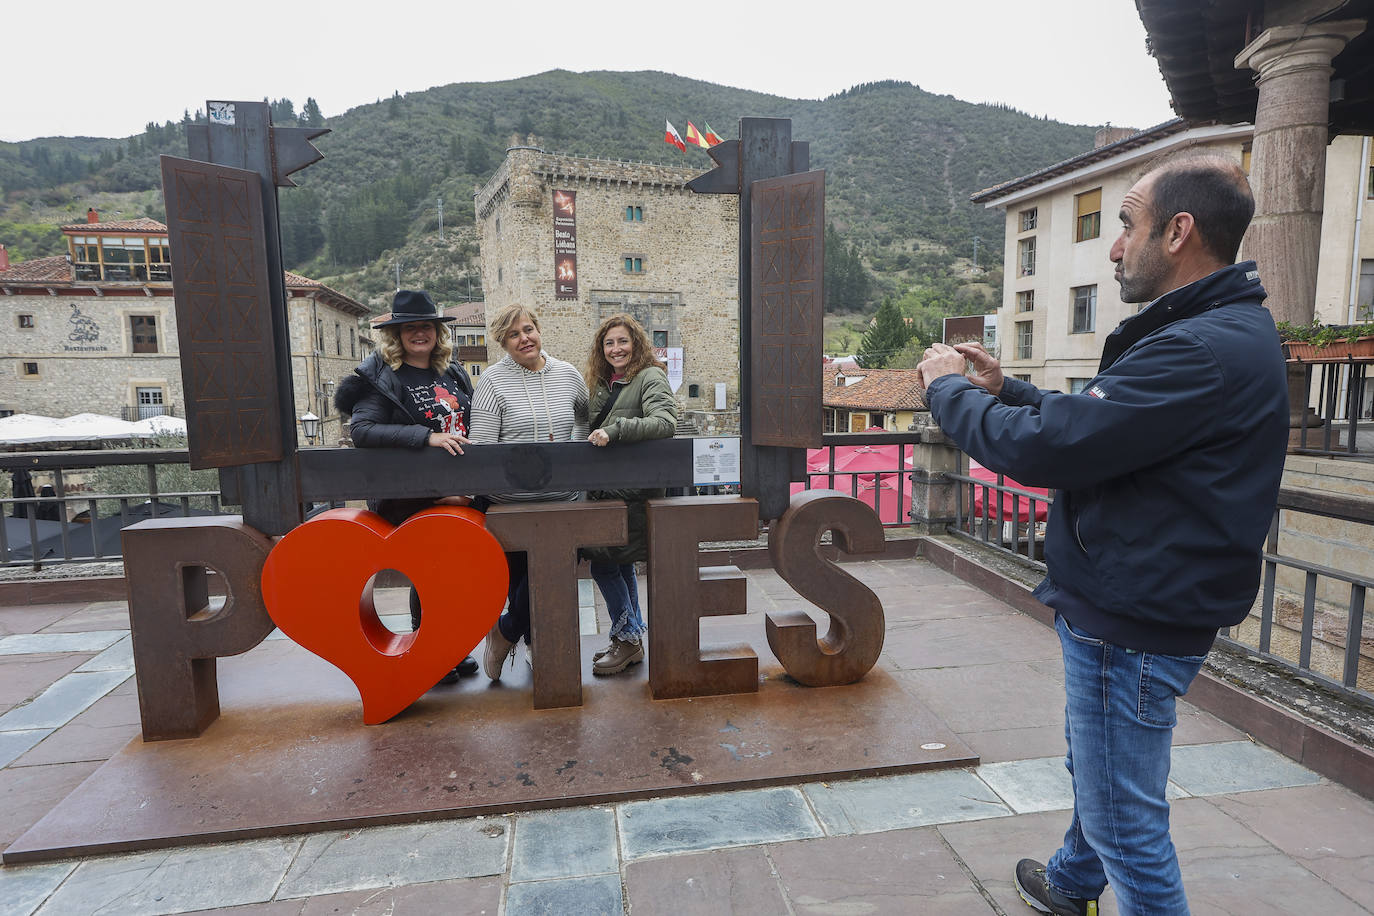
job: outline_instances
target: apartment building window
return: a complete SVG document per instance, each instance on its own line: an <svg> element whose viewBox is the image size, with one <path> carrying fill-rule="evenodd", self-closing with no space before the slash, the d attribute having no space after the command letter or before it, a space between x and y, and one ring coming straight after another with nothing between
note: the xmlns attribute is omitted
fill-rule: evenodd
<svg viewBox="0 0 1374 916"><path fill-rule="evenodd" d="M1075 232L1075 243L1100 237L1101 197L1101 189L1099 188L1075 196L1076 227Z"/></svg>
<svg viewBox="0 0 1374 916"><path fill-rule="evenodd" d="M356 333L355 329L351 328L349 329L350 351L350 358L356 358Z"/></svg>
<svg viewBox="0 0 1374 916"><path fill-rule="evenodd" d="M698 384L690 384L688 387L688 397L692 398L696 398L700 396L700 389ZM831 428L829 431L834 431L834 413L832 410L830 422Z"/></svg>
<svg viewBox="0 0 1374 916"><path fill-rule="evenodd" d="M652 333L653 346L656 348L666 348L668 345L668 331L664 330L654 330Z"/></svg>
<svg viewBox="0 0 1374 916"><path fill-rule="evenodd" d="M336 355L342 356L342 326L337 322L335 322L335 327Z"/></svg>
<svg viewBox="0 0 1374 916"><path fill-rule="evenodd" d="M324 323L322 319L316 319L316 350L319 355L323 355L325 346L324 329Z"/></svg>
<svg viewBox="0 0 1374 916"><path fill-rule="evenodd" d="M1241 169L1248 175L1250 174L1252 161L1252 143L1247 142L1242 145L1241 154Z"/></svg>
<svg viewBox="0 0 1374 916"><path fill-rule="evenodd" d="M1033 237L1018 241L1018 260L1020 276L1032 276L1035 272L1035 255L1036 251L1035 238Z"/></svg>
<svg viewBox="0 0 1374 916"><path fill-rule="evenodd" d="M17 317L17 325L19 329L32 329L35 327L34 320L34 316L31 314L19 314Z"/></svg>
<svg viewBox="0 0 1374 916"><path fill-rule="evenodd" d="M21 363L21 374L25 377L39 377L39 363L35 361L25 361Z"/></svg>
<svg viewBox="0 0 1374 916"><path fill-rule="evenodd" d="M1085 391L1091 379L1087 378L1068 378L1069 393L1074 394L1080 394Z"/></svg>
<svg viewBox="0 0 1374 916"><path fill-rule="evenodd" d="M135 353L158 353L158 347L156 317L143 315L129 315L130 329L131 351Z"/></svg>
<svg viewBox="0 0 1374 916"><path fill-rule="evenodd" d="M1033 322L1029 321L1016 322L1016 359L1032 359L1033 335Z"/></svg>
<svg viewBox="0 0 1374 916"><path fill-rule="evenodd" d="M1019 212L1020 231L1024 232L1033 230L1037 228L1038 216L1038 208L1031 208Z"/></svg>
<svg viewBox="0 0 1374 916"><path fill-rule="evenodd" d="M1025 382L1030 383L1031 377L1029 373L1024 374L1016 374L1012 377Z"/></svg>
<svg viewBox="0 0 1374 916"><path fill-rule="evenodd" d="M632 205L627 205L625 209L625 220L628 221L638 222L643 221L643 210L642 206Z"/></svg>
<svg viewBox="0 0 1374 916"><path fill-rule="evenodd" d="M1095 329L1095 317L1097 293L1096 284L1072 288L1073 298L1071 333L1092 333Z"/></svg>
<svg viewBox="0 0 1374 916"><path fill-rule="evenodd" d="M1361 322L1374 321L1374 260L1368 259L1362 259L1356 306L1356 320Z"/></svg>
<svg viewBox="0 0 1374 916"><path fill-rule="evenodd" d="M470 375L474 378L481 375L482 367L478 364L472 364L470 368Z"/></svg>
<svg viewBox="0 0 1374 916"><path fill-rule="evenodd" d="M1028 312L1034 310L1034 290L1016 292L1016 312Z"/></svg>
<svg viewBox="0 0 1374 916"><path fill-rule="evenodd" d="M643 259L639 257L626 256L624 259L624 270L628 273L643 273Z"/></svg>

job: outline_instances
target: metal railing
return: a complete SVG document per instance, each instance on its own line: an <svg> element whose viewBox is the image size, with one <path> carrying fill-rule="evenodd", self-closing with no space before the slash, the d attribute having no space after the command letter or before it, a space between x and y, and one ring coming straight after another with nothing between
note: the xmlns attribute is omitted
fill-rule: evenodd
<svg viewBox="0 0 1374 916"><path fill-rule="evenodd" d="M854 497L873 507L885 528L907 527L911 524L912 478L914 471L915 446L921 442L919 432L901 433L828 433L823 436L823 449L808 451L808 464L804 480L793 484L794 490L833 489Z"/></svg>
<svg viewBox="0 0 1374 916"><path fill-rule="evenodd" d="M998 473L987 472L987 476L975 477L968 473L946 475L959 483L956 492L956 522L947 528L950 534L1032 563L1043 568L1044 525L1054 498L1052 493L1031 491Z"/></svg>
<svg viewBox="0 0 1374 916"><path fill-rule="evenodd" d="M121 407L121 419L127 421L138 421L157 416L176 416L175 404L145 404Z"/></svg>
<svg viewBox="0 0 1374 916"><path fill-rule="evenodd" d="M1263 557L1263 578L1254 609L1246 622L1220 632L1217 644L1233 653L1261 658L1293 674L1312 680L1339 696L1364 707L1374 708L1374 658L1363 656L1366 599L1374 585L1374 572L1337 569L1280 553L1280 536L1284 529L1285 513L1299 513L1374 527L1374 501L1291 488L1282 489ZM1047 511L1054 498L1007 483L1002 474L988 480L964 474L950 474L959 484L957 521L948 526L947 533L1009 555L1043 573L1043 531L1035 519L1040 506ZM1293 570L1303 581L1302 595L1280 588L1280 569ZM1326 592L1343 591L1346 597L1342 605L1319 599L1319 580L1325 580Z"/></svg>
<svg viewBox="0 0 1374 916"><path fill-rule="evenodd" d="M1370 363L1351 360L1343 362L1303 363L1304 387L1303 404L1316 404L1314 412L1303 411L1299 427L1299 442L1295 451L1301 454L1374 460L1374 392L1374 380L1369 373Z"/></svg>
<svg viewBox="0 0 1374 916"><path fill-rule="evenodd" d="M0 471L10 475L12 496L0 498L0 567L29 566L36 570L52 564L112 561L121 559L119 530L147 518L223 514L219 489L160 488L157 469L189 463L186 449L115 449L0 454ZM98 469L143 469L134 473L144 482L110 492L88 490L89 482L77 482L80 477L98 478ZM33 474L52 479L33 493Z"/></svg>

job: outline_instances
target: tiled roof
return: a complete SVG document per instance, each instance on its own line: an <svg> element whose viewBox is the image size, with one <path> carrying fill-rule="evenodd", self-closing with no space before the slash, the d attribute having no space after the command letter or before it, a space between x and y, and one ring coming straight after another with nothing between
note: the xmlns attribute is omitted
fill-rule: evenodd
<svg viewBox="0 0 1374 916"><path fill-rule="evenodd" d="M94 223L78 223L61 226L62 231L70 233L91 232L130 232L154 234L166 234L169 230L165 224L149 218L141 218L132 220L103 221Z"/></svg>
<svg viewBox="0 0 1374 916"><path fill-rule="evenodd" d="M485 326L485 303L480 301L455 304L443 309L444 316L455 318L455 324L467 327L476 326Z"/></svg>
<svg viewBox="0 0 1374 916"><path fill-rule="evenodd" d="M834 408L889 411L925 409L919 373L913 369L900 370L858 369L845 373L827 374L824 381L823 402L826 407ZM841 375L847 375L851 380L846 386L840 382ZM852 380L861 376L862 380Z"/></svg>
<svg viewBox="0 0 1374 916"><path fill-rule="evenodd" d="M50 256L11 264L8 270L0 272L0 283L9 283L13 282L28 283L62 282L71 280L71 268L65 256Z"/></svg>

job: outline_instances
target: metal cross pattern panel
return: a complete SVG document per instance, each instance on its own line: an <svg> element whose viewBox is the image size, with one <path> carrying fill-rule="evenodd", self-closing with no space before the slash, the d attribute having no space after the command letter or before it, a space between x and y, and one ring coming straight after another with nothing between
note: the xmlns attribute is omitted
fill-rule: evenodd
<svg viewBox="0 0 1374 916"><path fill-rule="evenodd" d="M192 468L225 467L275 461L283 458L280 412L274 380L274 343L260 179L258 173L163 155L161 161L173 270L173 282Z"/></svg>
<svg viewBox="0 0 1374 916"><path fill-rule="evenodd" d="M821 446L823 424L821 380L824 252L824 170L817 170L753 182L750 324L753 373L750 407L753 421L752 445L812 448Z"/></svg>

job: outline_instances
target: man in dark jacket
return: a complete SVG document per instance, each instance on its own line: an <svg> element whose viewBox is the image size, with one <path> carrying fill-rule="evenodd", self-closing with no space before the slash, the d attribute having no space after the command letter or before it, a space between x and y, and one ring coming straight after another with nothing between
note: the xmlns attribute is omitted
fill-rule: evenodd
<svg viewBox="0 0 1374 916"><path fill-rule="evenodd" d="M1187 913L1187 903L1168 825L1166 790L1176 697L1187 691L1219 629L1245 618L1258 590L1261 548L1276 505L1288 433L1286 379L1279 341L1254 262L1233 263L1254 206L1244 173L1229 159L1193 156L1150 171L1127 192L1119 213L1124 229L1110 251L1123 302L1151 303L1108 335L1097 375L1081 395L1048 392L1003 375L997 361L976 345L932 345L920 366L932 416L953 440L984 465L1029 484L1057 489L1046 536L1047 577L1034 594L1054 611L1065 662L1067 765L1073 779L1075 808L1064 843L1045 866L1026 858L1016 865L1015 881L1024 900L1042 913L1096 914L1096 899L1110 881L1122 913Z"/></svg>

